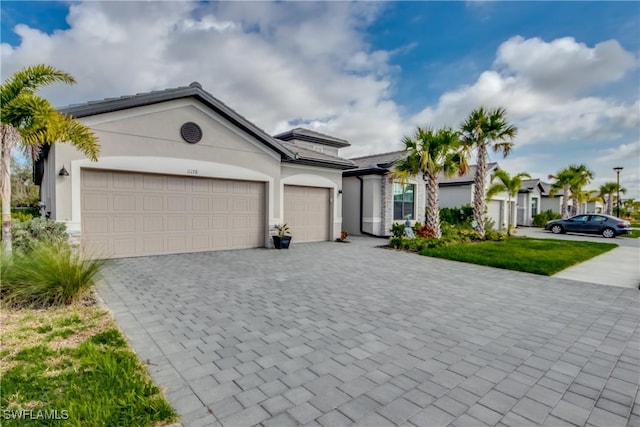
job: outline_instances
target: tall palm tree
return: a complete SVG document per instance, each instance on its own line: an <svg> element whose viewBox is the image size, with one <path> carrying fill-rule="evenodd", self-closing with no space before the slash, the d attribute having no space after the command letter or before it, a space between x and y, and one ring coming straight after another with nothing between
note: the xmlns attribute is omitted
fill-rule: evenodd
<svg viewBox="0 0 640 427"><path fill-rule="evenodd" d="M441 232L439 210L439 195L438 176L441 172L446 176L451 176L456 173L463 174L467 171L468 165L465 157L461 152L461 144L458 133L450 128L444 128L436 131L430 128L418 127L413 136L405 136L402 141L404 148L409 155L395 163L391 176L405 182L408 178L422 174L427 186L427 206L426 225L432 229L436 238L441 238Z"/></svg>
<svg viewBox="0 0 640 427"><path fill-rule="evenodd" d="M562 192L562 197L561 214L563 218L568 218L570 215L568 207L568 201L570 197L570 190L573 179L573 174L566 168L553 175L548 175L549 179L553 179L555 182L551 185L550 195L555 196L558 192Z"/></svg>
<svg viewBox="0 0 640 427"><path fill-rule="evenodd" d="M613 201L614 197L617 197L618 190L618 186L617 182L607 182L599 187L599 195L605 202L605 213L612 215L613 213ZM619 189L620 193L626 193L626 189L621 187Z"/></svg>
<svg viewBox="0 0 640 427"><path fill-rule="evenodd" d="M580 214L579 209L581 205L579 200L584 186L588 185L594 177L594 173L584 164L578 165L570 165L568 168L569 172L572 176L570 187L570 189L572 196L575 214Z"/></svg>
<svg viewBox="0 0 640 427"><path fill-rule="evenodd" d="M463 144L467 153L476 150L476 168L474 180L473 206L474 210L474 218L477 223L477 231L483 238L485 233L485 209L486 199L485 186L488 157L488 149L492 148L494 152L502 152L506 158L513 148L513 140L517 133L517 128L506 121L506 109L498 108L490 111L481 108L472 111L461 127Z"/></svg>
<svg viewBox="0 0 640 427"><path fill-rule="evenodd" d="M26 67L16 72L0 85L0 103L3 107L0 111L0 171L2 179L0 191L0 197L2 204L2 247L8 254L12 248L10 200L11 202L11 166L10 162L12 150L17 147L23 149L25 153L37 160L40 145L58 142L69 142L90 159L96 162L99 149L97 137L85 125L71 117L60 114L47 100L37 95L37 91L44 86L57 82L72 84L76 82L70 74L49 66L40 64Z"/></svg>
<svg viewBox="0 0 640 427"><path fill-rule="evenodd" d="M526 173L519 173L513 176L504 170L498 169L493 174L491 178L491 184L487 192L487 200L491 200L497 193L506 192L508 195L508 205L509 209L508 218L507 233L510 237L514 223L512 215L514 210L511 208L512 198L516 197L522 185L523 178L531 178L530 174ZM497 178L497 182L493 182L496 180Z"/></svg>

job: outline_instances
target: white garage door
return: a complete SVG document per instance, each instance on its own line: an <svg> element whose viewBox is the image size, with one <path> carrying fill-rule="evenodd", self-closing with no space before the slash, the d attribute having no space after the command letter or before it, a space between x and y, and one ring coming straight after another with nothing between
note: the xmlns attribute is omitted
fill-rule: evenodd
<svg viewBox="0 0 640 427"><path fill-rule="evenodd" d="M109 258L259 247L264 246L265 205L264 200L265 187L263 183L240 181L83 169L81 190L82 228L82 243L84 248Z"/></svg>
<svg viewBox="0 0 640 427"><path fill-rule="evenodd" d="M329 197L330 199L330 193L328 188L321 188L298 186L290 186L284 185L284 222L288 224L291 230L294 242L306 242L325 241L329 240L330 208Z"/></svg>

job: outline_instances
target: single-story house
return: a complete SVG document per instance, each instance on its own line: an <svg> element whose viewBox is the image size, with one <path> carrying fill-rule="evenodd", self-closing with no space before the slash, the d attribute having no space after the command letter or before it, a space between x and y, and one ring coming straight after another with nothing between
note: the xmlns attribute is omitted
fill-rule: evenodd
<svg viewBox="0 0 640 427"><path fill-rule="evenodd" d="M526 179L522 181L521 187L518 192L517 203L517 226L531 226L533 222L533 218L539 213L542 202L543 195L545 195L545 187L543 182L539 179Z"/></svg>
<svg viewBox="0 0 640 427"><path fill-rule="evenodd" d="M349 234L358 235L389 236L393 222L405 222L408 217L413 221L425 222L426 184L421 176L409 179L405 185L393 180L389 174L394 163L405 155L405 151L395 151L387 153L361 157L351 159L358 168L343 171L343 227Z"/></svg>
<svg viewBox="0 0 640 427"><path fill-rule="evenodd" d="M552 184L540 181L542 188L540 203L540 212L550 210L561 215L562 215L562 202L564 197L564 192L561 190L552 195L551 196ZM568 199L568 206L571 206L571 201Z"/></svg>
<svg viewBox="0 0 640 427"><path fill-rule="evenodd" d="M270 246L275 224L286 223L291 227L294 242L328 241L339 237L342 229L342 171L355 167L352 161L338 157L339 149L350 145L346 141L303 129L293 129L274 138L204 90L198 82L188 86L74 105L59 110L63 113L73 116L89 127L99 138L101 151L97 162L91 162L72 146L60 143L46 148L34 166L35 183L40 185L43 208L52 219L66 223L69 233L87 250L110 258Z"/></svg>
<svg viewBox="0 0 640 427"><path fill-rule="evenodd" d="M353 158L352 160L358 168L343 171L343 226L348 233L358 235L389 236L392 223L405 221L408 215L413 222L425 222L426 192L426 183L421 176L414 177L403 184L392 178L390 172L395 162L407 154L404 150ZM472 203L475 166L462 176L439 177L439 192L440 207L460 207ZM487 215L498 229L506 229L508 197L506 193L500 193L487 203ZM486 184L488 189L491 175L498 167L495 162L488 165ZM516 200L512 200L512 207L514 220Z"/></svg>
<svg viewBox="0 0 640 427"><path fill-rule="evenodd" d="M474 181L476 169L476 165L471 165L466 174L449 177L439 176L440 198L440 207L454 208L466 205L472 205L473 201ZM489 221L493 223L493 227L498 230L505 230L510 217L514 223L516 220L516 206L517 202L516 198L512 198L510 203L508 194L505 191L497 194L490 200L486 200L486 216ZM485 194L491 184L491 175L500 168L496 162L487 164L485 180ZM511 216L509 216L509 210L511 210Z"/></svg>

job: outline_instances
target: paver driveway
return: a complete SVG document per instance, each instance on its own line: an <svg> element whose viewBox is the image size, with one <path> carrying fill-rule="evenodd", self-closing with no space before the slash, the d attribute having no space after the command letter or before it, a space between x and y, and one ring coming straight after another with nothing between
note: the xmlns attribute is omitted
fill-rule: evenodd
<svg viewBox="0 0 640 427"><path fill-rule="evenodd" d="M288 251L262 249L125 259L113 262L106 270L100 292L158 384L166 388L168 397L186 425L263 426L314 425L416 426L549 425L580 425L611 426L640 425L639 372L639 290L588 284L445 261L372 247L385 241L360 238L350 244L326 243L295 245Z"/></svg>

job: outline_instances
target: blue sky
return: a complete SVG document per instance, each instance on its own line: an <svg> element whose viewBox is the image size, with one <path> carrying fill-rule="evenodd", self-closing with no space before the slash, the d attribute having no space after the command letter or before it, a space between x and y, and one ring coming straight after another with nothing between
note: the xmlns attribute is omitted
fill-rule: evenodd
<svg viewBox="0 0 640 427"><path fill-rule="evenodd" d="M586 163L597 174L592 187L616 179L612 166L624 166L621 178L631 197L640 198L640 2L391 2L383 3L157 2L1 2L2 78L26 64L44 62L71 72L79 82L73 87L50 87L42 93L59 105L185 85L197 79L208 91L272 134L300 125L347 139L353 144L343 155L357 156L399 149L401 136L411 132L416 125L457 126L472 109L481 106L503 106L520 130L513 153L508 159L494 158L511 173L526 171L541 179L572 163Z"/></svg>

